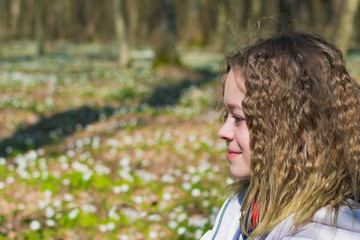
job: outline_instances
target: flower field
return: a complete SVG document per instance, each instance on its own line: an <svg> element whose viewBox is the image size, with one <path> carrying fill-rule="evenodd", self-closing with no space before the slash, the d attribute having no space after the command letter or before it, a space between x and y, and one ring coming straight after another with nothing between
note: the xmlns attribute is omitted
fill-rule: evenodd
<svg viewBox="0 0 360 240"><path fill-rule="evenodd" d="M217 130L220 126L218 104L221 93L220 73L223 69L223 55L199 51L182 52L183 68L163 67L155 70L151 67L153 54L150 49L131 50L131 65L125 71L117 67L115 47L92 44L54 43L52 55L35 56L36 43L23 41L4 45L0 54L0 239L110 239L129 240L152 239L199 239L212 225L219 209L224 200L226 186L231 183L225 158L225 143L217 138ZM360 76L359 68L360 60L358 54L349 57L349 68L355 78Z"/></svg>
<svg viewBox="0 0 360 240"><path fill-rule="evenodd" d="M211 227L225 196L225 186L231 182L224 156L225 144L215 136L219 125L218 99L221 94L221 86L218 73L222 70L222 56L214 53L188 52L183 54L182 59L186 67L151 69L152 50L132 50L132 65L126 70L119 69L116 64L114 52L111 47L106 48L98 45L59 43L53 46L55 53L42 56L35 56L36 44L29 42L14 42L1 50L0 73L0 239L199 239L203 233Z"/></svg>

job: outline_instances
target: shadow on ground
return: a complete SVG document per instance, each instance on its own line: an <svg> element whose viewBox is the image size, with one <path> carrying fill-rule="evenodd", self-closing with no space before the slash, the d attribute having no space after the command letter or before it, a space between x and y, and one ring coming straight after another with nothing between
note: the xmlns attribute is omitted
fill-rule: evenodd
<svg viewBox="0 0 360 240"><path fill-rule="evenodd" d="M107 107L99 109L94 109L87 106L79 107L81 108L68 110L64 112L58 113L50 117L43 117L36 123L23 128L19 128L12 136L0 140L0 157L5 157L13 152L16 153L25 152L31 149L37 149L45 145L59 141L64 137L73 134L77 129L85 127L90 124L99 121L102 115L109 116L113 114L114 110L112 107Z"/></svg>
<svg viewBox="0 0 360 240"><path fill-rule="evenodd" d="M32 149L38 149L45 145L57 143L61 142L64 137L71 135L78 129L99 121L102 116L108 117L114 114L115 110L111 105L103 108L94 108L87 106L83 106L76 109L71 109L63 112L57 113L49 117L41 117L37 123L17 129L12 136L0 140L0 157L6 157L18 153L23 153ZM152 93L141 102L141 105L145 103L149 106L155 108L160 108L177 104L181 96L185 90L192 86L200 86L216 79L217 74L206 69L198 70L198 77L194 78L184 78L177 83L164 86L159 86L155 87Z"/></svg>
<svg viewBox="0 0 360 240"><path fill-rule="evenodd" d="M159 86L155 87L152 93L141 102L146 104L151 107L158 108L175 105L177 104L181 96L189 87L193 86L200 87L200 86L215 80L217 79L218 74L208 69L204 68L204 69L197 69L198 76L194 79L184 78L179 82L175 84Z"/></svg>

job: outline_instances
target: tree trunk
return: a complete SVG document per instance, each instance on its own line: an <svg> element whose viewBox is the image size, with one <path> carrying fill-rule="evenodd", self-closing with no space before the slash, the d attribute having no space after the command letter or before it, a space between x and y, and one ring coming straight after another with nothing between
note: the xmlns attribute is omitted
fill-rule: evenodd
<svg viewBox="0 0 360 240"><path fill-rule="evenodd" d="M21 2L21 0L12 0L11 3L11 32L12 38L16 38L18 34L19 22Z"/></svg>
<svg viewBox="0 0 360 240"><path fill-rule="evenodd" d="M139 4L138 1L134 0L127 0L126 2L126 6L128 14L128 28L129 44L132 46L136 46L138 41L137 42L138 38L139 20L138 8Z"/></svg>
<svg viewBox="0 0 360 240"><path fill-rule="evenodd" d="M180 59L176 50L176 33L175 14L175 10L173 0L161 0L160 12L161 14L160 33L161 31L160 37L156 39L159 43L155 51L155 56L154 67L163 64L177 65L181 65Z"/></svg>
<svg viewBox="0 0 360 240"><path fill-rule="evenodd" d="M35 7L34 11L35 23L35 31L36 39L38 43L38 53L39 55L43 55L45 52L44 47L45 43L44 32L44 10L43 1L41 0L35 0Z"/></svg>
<svg viewBox="0 0 360 240"><path fill-rule="evenodd" d="M355 22L356 13L359 5L359 0L344 0L342 4L339 17L339 21L337 23L335 30L333 34L333 39L334 43L338 46L345 56L347 54L347 50L349 49L351 42L355 29L355 27L360 27Z"/></svg>
<svg viewBox="0 0 360 240"><path fill-rule="evenodd" d="M213 42L214 46L214 49L219 51L223 50L223 48L225 44L225 40L227 24L226 25L227 20L226 15L226 3L223 1L221 1L218 3L216 28L214 32ZM236 39L232 39L235 41L236 43L237 39ZM230 30L233 31L233 29Z"/></svg>
<svg viewBox="0 0 360 240"><path fill-rule="evenodd" d="M200 17L200 4L199 0L191 0L188 2L186 14L187 13L185 20L187 21L186 26L186 37L185 41L191 46L199 46L203 45L204 41L205 41L203 33L203 29L201 28Z"/></svg>
<svg viewBox="0 0 360 240"><path fill-rule="evenodd" d="M64 21L65 9L64 0L58 0L55 4L55 13L54 15L56 16L57 20L54 27L54 37L58 39L64 39L65 37L64 28Z"/></svg>
<svg viewBox="0 0 360 240"><path fill-rule="evenodd" d="M128 63L128 46L126 32L125 28L124 17L122 9L123 8L123 4L122 0L113 0L114 22L116 36L117 42L118 40L119 52L119 57L118 61L120 66L122 67L126 67Z"/></svg>
<svg viewBox="0 0 360 240"><path fill-rule="evenodd" d="M290 0L279 0L279 8L280 16L278 24L278 30L279 32L293 30L292 11L292 1Z"/></svg>

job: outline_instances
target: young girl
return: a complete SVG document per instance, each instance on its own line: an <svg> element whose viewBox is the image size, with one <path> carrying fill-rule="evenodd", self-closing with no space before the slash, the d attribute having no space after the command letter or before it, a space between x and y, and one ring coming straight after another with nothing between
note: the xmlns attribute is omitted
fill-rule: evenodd
<svg viewBox="0 0 360 240"><path fill-rule="evenodd" d="M214 228L206 233L201 239L297 239L360 239L360 86L351 79L345 67L341 52L334 46L316 34L302 32L281 34L258 42L241 50L233 56L227 59L228 69L224 87L225 122L217 134L227 142L227 156L230 166L230 173L238 180L232 186L234 195L225 202L217 216Z"/></svg>

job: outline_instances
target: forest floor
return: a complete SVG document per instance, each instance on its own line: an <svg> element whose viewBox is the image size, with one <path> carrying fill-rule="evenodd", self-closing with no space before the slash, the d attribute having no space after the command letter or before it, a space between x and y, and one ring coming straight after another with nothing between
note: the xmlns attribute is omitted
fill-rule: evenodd
<svg viewBox="0 0 360 240"><path fill-rule="evenodd" d="M34 42L18 42L9 45L1 51L0 83L0 239L198 239L212 224L216 214L224 199L226 186L230 181L224 157L224 143L216 138L216 132L219 126L219 113L216 109L221 91L221 86L218 73L221 67L222 56L218 54L194 51L183 54L184 67L151 69L151 50L132 50L132 63L126 71L118 68L111 51L96 45L60 44L51 55L36 56Z"/></svg>
<svg viewBox="0 0 360 240"><path fill-rule="evenodd" d="M221 94L220 73L224 68L221 54L198 51L189 51L182 54L183 67L174 68L164 67L154 70L151 66L152 52L147 49L131 51L131 64L125 71L118 67L115 60L115 51L93 44L58 43L51 54L40 56L34 54L36 47L33 42L16 42L2 48L0 56L0 239L186 239L197 239L212 226L215 216L226 196L225 187L233 181L229 176L225 154L225 143L217 138L216 130L220 127L218 103ZM349 67L356 79L360 78L359 66L360 57L354 54L349 57Z"/></svg>

